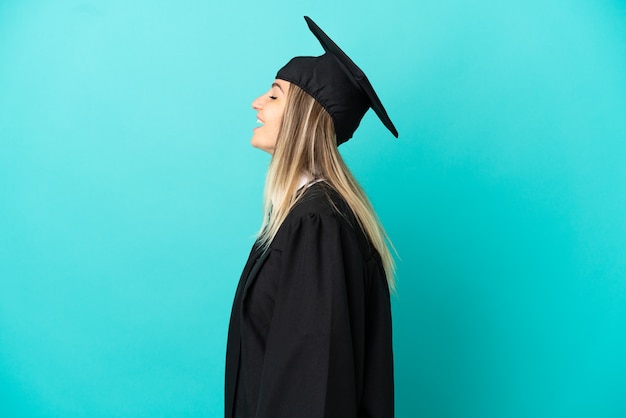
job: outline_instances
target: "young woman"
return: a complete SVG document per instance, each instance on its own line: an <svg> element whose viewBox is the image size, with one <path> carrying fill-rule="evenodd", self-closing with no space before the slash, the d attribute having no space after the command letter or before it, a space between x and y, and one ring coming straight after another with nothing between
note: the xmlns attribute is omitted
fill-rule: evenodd
<svg viewBox="0 0 626 418"><path fill-rule="evenodd" d="M342 160L337 146L351 138L365 112L371 107L396 137L397 133L364 73L306 16L309 27L327 52L319 57L296 57L280 70L269 91L252 102L261 126L255 129L251 145L273 154L265 187L265 220L242 274L235 296L229 329L226 365L225 416L265 418L349 417L390 418L394 412L391 320L389 288L393 288L393 261L384 232L366 196Z"/></svg>

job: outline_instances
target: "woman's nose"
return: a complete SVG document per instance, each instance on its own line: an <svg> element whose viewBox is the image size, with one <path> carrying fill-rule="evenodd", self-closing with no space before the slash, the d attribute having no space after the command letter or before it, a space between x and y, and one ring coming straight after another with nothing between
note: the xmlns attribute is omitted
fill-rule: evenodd
<svg viewBox="0 0 626 418"><path fill-rule="evenodd" d="M262 105L262 96L257 97L252 103L252 105L253 109L257 110L261 110L260 109Z"/></svg>

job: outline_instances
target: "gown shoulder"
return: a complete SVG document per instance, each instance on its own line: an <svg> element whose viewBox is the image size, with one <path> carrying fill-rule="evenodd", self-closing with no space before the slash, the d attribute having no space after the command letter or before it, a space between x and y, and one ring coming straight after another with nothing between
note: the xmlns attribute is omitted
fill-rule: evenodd
<svg viewBox="0 0 626 418"><path fill-rule="evenodd" d="M321 228L330 233L331 228L342 232L345 238L353 240L354 245L359 248L364 258L368 259L378 255L361 229L356 217L342 196L334 188L321 181L309 186L303 193L302 197L293 208L281 226L270 247L276 250L282 250L286 247L291 246L294 239L301 239L303 234L311 233L311 229Z"/></svg>

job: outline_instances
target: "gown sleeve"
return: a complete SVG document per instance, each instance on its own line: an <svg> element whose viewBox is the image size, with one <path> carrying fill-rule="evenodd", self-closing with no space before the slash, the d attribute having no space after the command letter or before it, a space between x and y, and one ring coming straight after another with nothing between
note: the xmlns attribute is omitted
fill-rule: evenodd
<svg viewBox="0 0 626 418"><path fill-rule="evenodd" d="M292 417L307 418L356 417L362 385L363 342L365 285L364 260L352 232L334 215L307 214L294 221L287 227L285 243L282 249L280 273L275 277L277 293L266 345L256 418L270 418Z"/></svg>

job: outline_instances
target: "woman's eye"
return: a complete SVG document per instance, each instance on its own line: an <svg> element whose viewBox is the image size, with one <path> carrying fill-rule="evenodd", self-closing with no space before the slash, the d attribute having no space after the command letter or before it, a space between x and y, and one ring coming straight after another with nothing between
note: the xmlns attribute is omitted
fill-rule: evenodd
<svg viewBox="0 0 626 418"><path fill-rule="evenodd" d="M269 98L273 100L277 99L277 97L275 96L271 96L270 94Z"/></svg>

